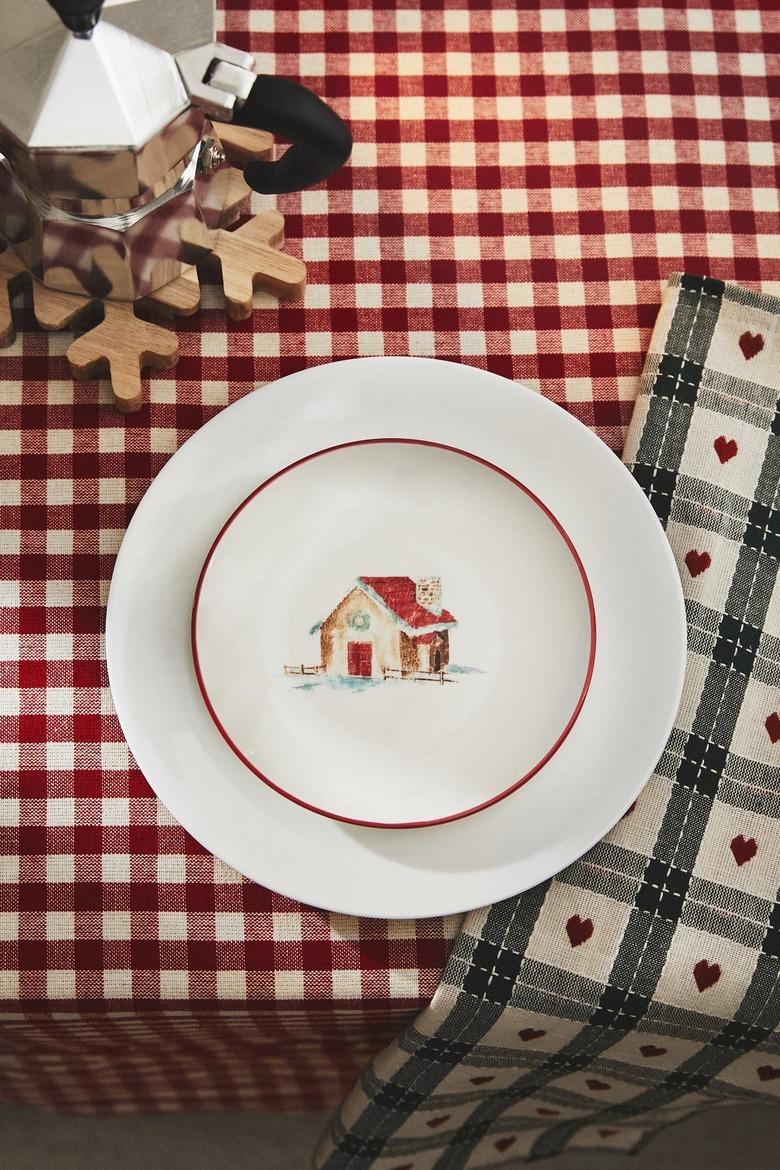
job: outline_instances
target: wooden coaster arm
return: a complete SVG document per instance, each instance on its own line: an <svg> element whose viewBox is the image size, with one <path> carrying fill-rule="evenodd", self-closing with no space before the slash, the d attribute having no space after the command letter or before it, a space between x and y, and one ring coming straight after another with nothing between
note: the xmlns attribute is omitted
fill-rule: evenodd
<svg viewBox="0 0 780 1170"><path fill-rule="evenodd" d="M0 255L0 347L5 347L11 345L15 339L16 334L11 305L11 298L19 287L29 276L25 267L14 251L9 246Z"/></svg>
<svg viewBox="0 0 780 1170"><path fill-rule="evenodd" d="M141 372L143 368L166 369L173 367L179 359L179 347L176 335L169 330L137 317L131 304L116 302L104 302L104 319L95 327L75 340L68 348L67 356L73 376L80 380L108 371L117 409L124 414L140 410L142 402Z"/></svg>
<svg viewBox="0 0 780 1170"><path fill-rule="evenodd" d="M254 288L259 286L267 289L282 299L298 299L304 292L307 272L303 262L278 250L277 244L284 241L284 219L277 211L267 211L256 216L234 231L220 231L218 242L213 253L220 264L228 315L235 320L244 320L252 314Z"/></svg>
<svg viewBox="0 0 780 1170"><path fill-rule="evenodd" d="M137 314L191 315L200 308L201 292L198 272L194 266L155 293L134 303L100 299L50 288L33 279L33 304L37 322L43 329L86 328L68 347L67 357L73 376L80 380L108 372L117 409L126 414L142 407L141 371L145 368L168 369L175 365L180 355L176 333ZM285 300L301 296L305 287L306 273L304 262L279 250L284 240L284 218L274 210L262 211L235 230L225 230L247 206L251 192L238 169L227 172L228 189L215 248L206 260L222 278L228 317L240 321L252 315L254 287L262 286ZM231 167L243 167L249 160L273 156L273 139L268 133L222 123L217 129ZM0 347L12 344L15 334L10 298L19 285L31 277L12 248L0 252Z"/></svg>

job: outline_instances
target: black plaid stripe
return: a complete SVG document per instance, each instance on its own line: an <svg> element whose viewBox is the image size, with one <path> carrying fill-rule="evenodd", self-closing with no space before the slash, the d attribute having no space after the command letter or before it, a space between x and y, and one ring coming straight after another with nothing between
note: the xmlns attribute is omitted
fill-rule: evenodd
<svg viewBox="0 0 780 1170"><path fill-rule="evenodd" d="M463 984L463 990L468 994L502 1005L508 1003L523 958L519 953L502 948L491 942L480 940L475 946L469 968L466 973Z"/></svg>
<svg viewBox="0 0 780 1170"><path fill-rule="evenodd" d="M630 905L636 896L638 882L642 880L646 861L644 856L607 841L602 841L592 848L589 853L558 874L558 880L582 889L609 896L614 900Z"/></svg>
<svg viewBox="0 0 780 1170"><path fill-rule="evenodd" d="M761 943L761 949L763 953L775 959L780 959L780 903L775 902L772 908L764 937Z"/></svg>
<svg viewBox="0 0 780 1170"><path fill-rule="evenodd" d="M780 1018L780 965L776 954L769 954L762 950L758 957L753 977L741 1004L735 1014L735 1019L756 1028L769 1028L773 1034L771 1048L761 1042L762 1050L779 1051L778 1022Z"/></svg>
<svg viewBox="0 0 780 1170"><path fill-rule="evenodd" d="M746 675L751 673L761 637L761 630L751 623L742 621L728 614L724 614L719 627L712 654L714 661Z"/></svg>
<svg viewBox="0 0 780 1170"><path fill-rule="evenodd" d="M712 1043L718 1046L741 1051L748 1051L764 1041L771 1033L770 1029L755 1026L751 1023L736 1019L724 1025L720 1033L713 1039Z"/></svg>
<svg viewBox="0 0 780 1170"><path fill-rule="evenodd" d="M743 544L739 552L736 570L724 608L726 612L760 628L764 625L766 615L777 580L778 568L777 560Z"/></svg>
<svg viewBox="0 0 780 1170"><path fill-rule="evenodd" d="M766 932L772 929L774 906L773 901L743 892L733 887L694 877L690 882L689 895L681 919L683 923L717 936L730 939L742 945L749 946L756 950L761 949Z"/></svg>
<svg viewBox="0 0 780 1170"><path fill-rule="evenodd" d="M679 279L680 290L676 310L665 341L664 354L680 354L701 366L705 365L707 356L719 315L725 286L721 281L695 275L684 274Z"/></svg>
<svg viewBox="0 0 780 1170"><path fill-rule="evenodd" d="M664 526L668 522L677 487L677 477L703 372L703 363L716 323L723 290L722 283L701 278L684 276L677 305L667 338L666 350L654 364L655 374L650 387L647 418L631 469Z"/></svg>
<svg viewBox="0 0 780 1170"><path fill-rule="evenodd" d="M693 734L695 738L709 740L719 749L726 749L730 744L746 691L747 679L728 670L711 660L700 702L693 721Z"/></svg>
<svg viewBox="0 0 780 1170"><path fill-rule="evenodd" d="M524 953L551 884L550 881L546 881L520 897L507 899L491 907L487 915L481 934L482 938L495 944L519 953Z"/></svg>
<svg viewBox="0 0 780 1170"><path fill-rule="evenodd" d="M676 485L677 477L676 473L666 468L661 468L645 463L636 463L633 468L633 473L637 481L644 490L661 522L665 525L669 518Z"/></svg>
<svg viewBox="0 0 780 1170"><path fill-rule="evenodd" d="M661 359L653 386L653 394L663 399L669 399L689 405L694 405L702 375L702 365L675 354L666 353Z"/></svg>
<svg viewBox="0 0 780 1170"><path fill-rule="evenodd" d="M472 941L471 953L463 971L460 985L465 993L498 1005L505 1005L509 1002L530 936L550 884L544 883L522 899L510 899L491 907L482 929L482 938ZM445 982L450 982L449 966L443 977Z"/></svg>
<svg viewBox="0 0 780 1170"><path fill-rule="evenodd" d="M642 389L650 398L631 468L663 524L715 533L718 541L740 545L723 610L688 598L689 652L707 662L703 686L688 728L674 728L656 772L668 792L651 857L603 841L557 879L631 908L606 984L527 958L527 945L550 885L489 909L477 935L463 935L456 945L444 980L464 992L433 1038L405 1036L408 1060L390 1084L365 1085L370 1104L351 1136L361 1128L366 1140L400 1155L415 1149L442 1150L436 1165L449 1170L467 1166L475 1148L499 1133L516 1134L540 1123L506 1112L524 1099L574 1105L583 1115L562 1123L551 1122L532 1147L531 1160L561 1151L587 1125L622 1125L650 1116L654 1128L695 1107L703 1092L714 1100L755 1095L761 1089L740 1090L728 1081L728 1067L743 1053L778 1042L774 1030L780 1026L780 904L692 874L715 803L780 819L780 769L731 749L742 705L756 701L750 688L780 678L780 635L763 629L776 581L780 541L780 421L776 393L706 366L722 303L735 295L719 281L683 276L663 353L648 360ZM749 986L732 1021L708 1014L704 1000L682 1007L656 1000L656 989L680 925L757 957ZM754 498L745 499L728 488L680 471L700 407L751 426L765 451ZM559 1050L487 1047L481 1040L506 1007L567 1019L575 1030ZM686 1040L697 1048L671 1071L612 1059L608 1053L620 1037L642 1033ZM407 1138L395 1135L407 1117L420 1117L444 1103L469 1105L464 1122L445 1137ZM441 1095L435 1089L462 1062L470 1069L504 1069L499 1087L465 1085ZM575 1087L576 1076L584 1071L634 1087L628 1100L607 1102ZM329 1161L327 1170L362 1170L365 1161Z"/></svg>
<svg viewBox="0 0 780 1170"><path fill-rule="evenodd" d="M685 599L686 615L688 630L688 646L689 652L697 653L707 658L711 657L714 645L723 616L720 612L700 602L690 599Z"/></svg>
<svg viewBox="0 0 780 1170"><path fill-rule="evenodd" d="M500 1010L489 1004L475 1004L464 997L449 1014L436 1035L429 1036L412 1027L401 1037L401 1047L408 1054L405 1062L390 1082L377 1078L371 1065L363 1073L360 1085L371 1104L348 1130L336 1120L331 1134L338 1153L333 1155L340 1170L366 1170L383 1151L392 1135L409 1115L421 1108L448 1073L470 1053L476 1039L492 1027Z"/></svg>
<svg viewBox="0 0 780 1170"><path fill-rule="evenodd" d="M691 901L687 901L680 919L682 924L714 936L718 936L754 950L760 948L765 934L765 924L761 921L751 921L712 905Z"/></svg>
<svg viewBox="0 0 780 1170"><path fill-rule="evenodd" d="M768 402L766 408L769 413L768 429L769 433L769 449L775 461L780 458L778 451L780 447L780 397L776 397L772 406ZM773 494L773 487L776 491L776 485L772 485L771 476L761 475L756 493L756 499L772 504L776 502L776 498Z"/></svg>
<svg viewBox="0 0 780 1170"><path fill-rule="evenodd" d="M590 1017L592 1025L609 1028L626 1032L632 1030L640 1021L648 1009L650 1002L650 998L619 986L610 985L605 988L597 1008Z"/></svg>
<svg viewBox="0 0 780 1170"><path fill-rule="evenodd" d="M707 796L714 796L717 790L720 777L729 751L725 746L714 743L701 735L691 734L686 741L676 776L677 781L686 788L693 789Z"/></svg>
<svg viewBox="0 0 780 1170"><path fill-rule="evenodd" d="M679 782L673 783L654 849L655 854L667 861L673 861L679 869L692 873L713 805L713 797L698 790L687 788ZM708 778L703 784L710 784Z"/></svg>
<svg viewBox="0 0 780 1170"><path fill-rule="evenodd" d="M761 814L776 820L780 820L780 790L778 786L778 770L775 766L762 764L747 760L732 753L728 759L725 772L718 790L718 799L721 803L752 812Z"/></svg>
<svg viewBox="0 0 780 1170"><path fill-rule="evenodd" d="M370 1065L361 1078L362 1088L370 1104L349 1131L336 1122L331 1134L336 1151L326 1164L340 1170L364 1170L385 1148L387 1141L412 1110L405 1107L414 1101L416 1110L421 1104L415 1095L420 1093L425 1100L456 1065L466 1057L480 1038L493 1026L512 988L507 989L508 972L517 953L500 944L510 939L522 944L524 950L547 888L547 884L532 892L531 902L536 912L530 912L526 900L512 899L492 907L482 929L493 937L485 940L462 934L457 941L443 978L448 982L463 972L463 993L434 1036L428 1036L412 1027L399 1039L400 1047L408 1054L406 1062L389 1083L375 1077ZM476 1142L485 1133L487 1122L468 1126L465 1140ZM475 980L479 990L468 992L465 986L467 979Z"/></svg>
<svg viewBox="0 0 780 1170"><path fill-rule="evenodd" d="M554 1014L561 1015L560 1003L563 999L567 1004L567 1018L586 1019L589 1011L598 1001L603 988L602 982L568 971L547 963L525 958L522 967L522 975L515 988L510 1002L511 1006L522 1006L541 1014L549 1014L550 1004L556 1005Z"/></svg>
<svg viewBox="0 0 780 1170"><path fill-rule="evenodd" d="M714 533L728 540L739 541L745 529L751 503L739 495L720 487L716 488L701 479L688 475L679 474L676 478L674 495L669 512L669 522Z"/></svg>
<svg viewBox="0 0 780 1170"><path fill-rule="evenodd" d="M570 982L558 972L557 977L551 977L551 973L554 969L541 964L529 965L528 969L529 977L536 978L539 972L544 972L546 979L540 984L523 981L517 985L509 1006L514 1007L522 1006L525 1010L542 1015L561 1016L562 989L565 984L567 993L570 989L578 990L576 980ZM592 1002L590 994L584 999L565 997L567 1019L584 1022L588 1020ZM595 989L600 992L601 985L588 981L590 990Z"/></svg>
<svg viewBox="0 0 780 1170"><path fill-rule="evenodd" d="M777 508L755 500L751 506L748 514L744 537L744 541L747 546L764 553L768 556L777 559L780 555L780 512Z"/></svg>
<svg viewBox="0 0 780 1170"><path fill-rule="evenodd" d="M691 1094L699 1094L704 1090L721 1097L750 1099L750 1094L744 1091L735 1090L734 1086L718 1086L716 1078L732 1061L735 1055L723 1046L719 1049L713 1048L698 1054L683 1066L656 1078L656 1082L628 1100L609 1105L599 1110L597 1119L592 1116L572 1120L553 1126L537 1140L534 1146L531 1161L563 1151L573 1135L585 1126L596 1124L603 1126L618 1125L649 1113L661 1120L665 1114L675 1115L675 1105ZM615 1075L605 1062L600 1062L598 1070L606 1075ZM580 1096L573 1102L580 1107L589 1103ZM687 1107L679 1112L685 1116Z"/></svg>
<svg viewBox="0 0 780 1170"><path fill-rule="evenodd" d="M756 309L765 312L780 314L780 297L765 293L758 292L752 289L737 284L727 283L724 287L722 294L724 300L732 302L740 306Z"/></svg>
<svg viewBox="0 0 780 1170"><path fill-rule="evenodd" d="M763 632L760 638L757 653L752 672L753 678L767 687L780 688L780 638Z"/></svg>
<svg viewBox="0 0 780 1170"><path fill-rule="evenodd" d="M655 776L671 780L676 776L688 738L687 732L680 728L675 728L670 735L662 755L655 768ZM643 856L642 860L644 865L647 856ZM670 785L666 785L667 791L671 791Z"/></svg>
<svg viewBox="0 0 780 1170"><path fill-rule="evenodd" d="M648 862L635 899L636 907L645 912L674 921L679 920L690 879L690 874L672 865L668 865L656 858L651 858Z"/></svg>
<svg viewBox="0 0 780 1170"><path fill-rule="evenodd" d="M724 426L728 427L731 419L741 424L742 428L751 427L763 437L767 437L770 447L774 441L772 435L777 415L777 395L775 390L722 371L705 368L701 381L696 405L722 417ZM764 499L763 494L757 494L757 498Z"/></svg>

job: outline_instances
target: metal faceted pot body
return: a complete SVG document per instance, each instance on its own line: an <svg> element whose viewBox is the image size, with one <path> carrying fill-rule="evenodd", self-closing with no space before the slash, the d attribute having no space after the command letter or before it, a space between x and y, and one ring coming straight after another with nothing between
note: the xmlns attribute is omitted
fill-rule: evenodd
<svg viewBox="0 0 780 1170"><path fill-rule="evenodd" d="M6 9L0 21L0 233L36 277L49 287L113 299L133 300L156 291L212 249L232 184L211 118L239 121L259 129L281 130L294 144L277 163L251 162L245 174L251 186L264 191L294 190L322 179L346 159L352 142L343 122L311 92L282 78L256 77L253 56L214 42L214 0L103 0L24 0L0 0Z"/></svg>

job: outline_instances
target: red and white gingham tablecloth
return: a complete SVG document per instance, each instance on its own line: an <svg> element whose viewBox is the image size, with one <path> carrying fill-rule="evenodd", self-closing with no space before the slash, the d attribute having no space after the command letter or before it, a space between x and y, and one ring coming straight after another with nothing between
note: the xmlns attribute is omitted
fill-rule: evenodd
<svg viewBox="0 0 780 1170"><path fill-rule="evenodd" d="M699 272L780 294L777 163L780 17L774 4L570 5L346 0L229 0L220 18L224 40L256 54L258 71L283 73L316 89L351 122L356 144L351 163L323 187L277 200L287 220L287 249L308 262L309 283L303 304L282 304L259 293L251 321L228 323L217 287L206 288L202 311L177 326L183 357L174 371L152 377L141 414L123 418L110 409L107 385L72 382L64 356L69 334L43 334L21 300L17 341L0 358L0 1099L78 1111L198 1108L318 1108L334 1102L362 1064L433 992L458 919L400 922L358 920L310 909L252 884L204 851L159 804L129 754L110 701L103 652L105 602L116 553L133 510L172 451L215 413L257 385L312 364L355 355L412 354L464 361L536 387L620 448L664 278L675 271Z"/></svg>

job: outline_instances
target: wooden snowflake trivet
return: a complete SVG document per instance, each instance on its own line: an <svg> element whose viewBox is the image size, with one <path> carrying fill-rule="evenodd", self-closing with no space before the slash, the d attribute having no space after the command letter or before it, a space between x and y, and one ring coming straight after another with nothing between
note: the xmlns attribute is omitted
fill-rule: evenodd
<svg viewBox="0 0 780 1170"><path fill-rule="evenodd" d="M107 374L117 409L125 414L139 410L142 403L142 369L170 369L179 361L179 344L174 331L144 318L150 316L171 320L171 315L192 315L200 307L201 289L197 267L192 267L150 296L135 302L115 301L51 289L32 278L10 246L0 253L0 348L10 345L15 337L11 299L22 284L31 284L35 319L45 330L83 329L65 352L72 374L77 380ZM246 319L252 313L254 287L263 287L283 299L297 299L305 289L306 271L303 262L280 251L285 236L283 215L271 210L262 212L234 230L226 230L247 207L251 192L238 168L251 159L272 156L273 140L265 132L220 124L218 132L231 169L229 194L222 217L216 245L203 264L219 274L225 295L227 315L234 320Z"/></svg>

